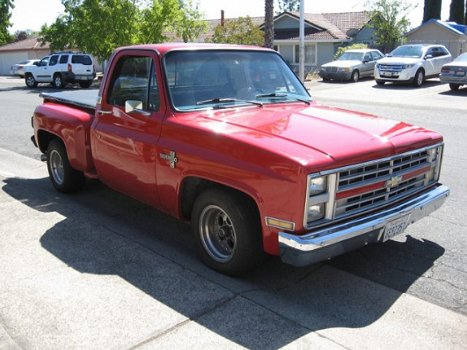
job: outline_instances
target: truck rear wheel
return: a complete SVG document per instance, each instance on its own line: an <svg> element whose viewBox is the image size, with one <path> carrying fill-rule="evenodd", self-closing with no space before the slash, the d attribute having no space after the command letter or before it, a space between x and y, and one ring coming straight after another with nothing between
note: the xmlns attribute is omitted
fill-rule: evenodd
<svg viewBox="0 0 467 350"><path fill-rule="evenodd" d="M55 189L64 193L71 193L80 190L84 186L85 180L83 173L72 168L69 162L65 147L61 141L56 138L49 143L47 150L47 166L50 180Z"/></svg>
<svg viewBox="0 0 467 350"><path fill-rule="evenodd" d="M192 214L192 227L201 259L210 268L227 275L236 276L259 264L264 256L262 248L261 228L256 208L253 203L241 194L219 189L211 189L202 193L195 202Z"/></svg>

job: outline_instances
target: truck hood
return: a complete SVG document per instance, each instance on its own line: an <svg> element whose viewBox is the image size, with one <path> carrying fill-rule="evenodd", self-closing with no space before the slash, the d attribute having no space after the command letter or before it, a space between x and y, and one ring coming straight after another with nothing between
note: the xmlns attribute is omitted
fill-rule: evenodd
<svg viewBox="0 0 467 350"><path fill-rule="evenodd" d="M405 57L385 57L377 61L378 64L414 64L418 63L422 60L421 58Z"/></svg>
<svg viewBox="0 0 467 350"><path fill-rule="evenodd" d="M344 68L357 66L362 64L362 62L358 60L337 60L322 65L321 67L325 67L323 68L330 67L335 67Z"/></svg>
<svg viewBox="0 0 467 350"><path fill-rule="evenodd" d="M291 105L266 105L262 108L252 107L247 107L228 110L204 112L195 118L202 127L208 128L219 134L225 134L258 147L282 154L299 162L304 166L314 166L318 161L320 167L326 167L325 163L329 163L329 167L336 167L388 156L437 143L442 141L442 137L434 132L402 122L380 118L372 115L335 108L321 106L314 103L307 108L294 103Z"/></svg>

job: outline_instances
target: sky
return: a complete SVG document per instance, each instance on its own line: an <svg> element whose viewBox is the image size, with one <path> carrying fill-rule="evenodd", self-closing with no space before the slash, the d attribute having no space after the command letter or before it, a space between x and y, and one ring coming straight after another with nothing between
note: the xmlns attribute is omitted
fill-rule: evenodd
<svg viewBox="0 0 467 350"><path fill-rule="evenodd" d="M15 8L12 13L11 21L13 25L10 29L11 34L18 30L32 29L37 32L44 23L51 24L57 16L63 12L63 7L60 0L14 0ZM205 19L212 19L219 18L221 9L225 10L225 17L228 18L244 16L264 16L264 0L194 0L194 3L198 2L200 11L204 13ZM365 4L368 0L304 0L305 12L310 13L337 12L360 11L365 10ZM416 8L410 12L409 18L411 22L411 27L416 27L421 23L423 12L423 0L405 0ZM442 11L441 20L447 20L449 13L449 8L450 0L442 0ZM279 6L275 3L275 12Z"/></svg>

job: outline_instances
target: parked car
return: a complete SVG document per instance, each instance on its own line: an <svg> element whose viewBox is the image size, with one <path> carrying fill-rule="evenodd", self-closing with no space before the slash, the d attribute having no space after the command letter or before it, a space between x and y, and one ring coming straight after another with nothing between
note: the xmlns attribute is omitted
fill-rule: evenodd
<svg viewBox="0 0 467 350"><path fill-rule="evenodd" d="M33 60L26 60L13 65L12 67L11 65L10 74L13 75L19 75L20 77L24 77L24 67L33 65L38 62L40 61L36 59L31 59Z"/></svg>
<svg viewBox="0 0 467 350"><path fill-rule="evenodd" d="M451 54L443 45L416 44L414 45L403 45L398 47L394 50L386 57L382 59L375 65L374 76L378 85L383 85L387 82L396 82L411 83L417 87L422 86L425 79L438 77L441 71L441 67L452 60Z"/></svg>
<svg viewBox="0 0 467 350"><path fill-rule="evenodd" d="M322 65L319 74L325 82L331 79L340 80L350 80L356 82L362 77L366 77L373 76L374 68L376 61L384 57L382 53L378 50L372 49L357 49L353 50L347 50L336 60Z"/></svg>
<svg viewBox="0 0 467 350"><path fill-rule="evenodd" d="M35 65L25 66L25 82L27 86L31 88L36 87L38 83L50 83L57 88L63 88L69 83L77 83L84 88L88 88L91 84L96 75L92 59L88 54L77 52L59 52L43 58Z"/></svg>
<svg viewBox="0 0 467 350"><path fill-rule="evenodd" d="M464 53L459 56L452 62L442 66L440 75L439 77L441 82L449 83L450 89L454 91L458 90L460 86L467 84L467 53Z"/></svg>

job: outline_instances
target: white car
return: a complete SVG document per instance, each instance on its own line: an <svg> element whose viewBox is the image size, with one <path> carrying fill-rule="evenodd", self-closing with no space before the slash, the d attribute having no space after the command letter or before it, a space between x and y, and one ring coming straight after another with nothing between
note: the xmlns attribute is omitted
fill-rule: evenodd
<svg viewBox="0 0 467 350"><path fill-rule="evenodd" d="M86 88L90 86L95 78L96 74L91 56L87 54L76 52L59 52L42 58L37 64L25 67L25 82L28 87L32 88L36 87L38 83L50 83L57 88L63 88L69 83L78 83L81 87Z"/></svg>
<svg viewBox="0 0 467 350"><path fill-rule="evenodd" d="M377 62L374 72L375 79L378 85L382 85L386 82L400 82L411 83L417 87L421 87L425 79L438 77L444 64L449 63L452 59L451 55L447 49L441 45L416 44L412 45L403 45L398 47L388 55Z"/></svg>
<svg viewBox="0 0 467 350"><path fill-rule="evenodd" d="M448 83L451 90L456 91L463 85L467 85L467 53L462 53L464 54L459 55L455 60L450 63L446 64L442 67L441 72L439 77L441 82Z"/></svg>
<svg viewBox="0 0 467 350"><path fill-rule="evenodd" d="M10 74L13 75L19 75L20 77L24 77L24 67L33 65L37 62L39 62L40 61L36 59L32 59L30 60L26 60L13 65L12 67L11 65Z"/></svg>

